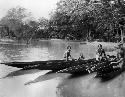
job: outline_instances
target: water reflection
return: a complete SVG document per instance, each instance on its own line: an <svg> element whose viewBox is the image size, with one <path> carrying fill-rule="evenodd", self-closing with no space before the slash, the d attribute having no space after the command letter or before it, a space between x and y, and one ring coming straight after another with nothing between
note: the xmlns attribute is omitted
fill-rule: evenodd
<svg viewBox="0 0 125 97"><path fill-rule="evenodd" d="M55 57L51 55L50 54L48 50L48 48L38 48L34 47L36 48L30 48L24 49L21 51L21 55L23 55L22 59L20 60L27 61L32 61L45 60L49 60Z"/></svg>

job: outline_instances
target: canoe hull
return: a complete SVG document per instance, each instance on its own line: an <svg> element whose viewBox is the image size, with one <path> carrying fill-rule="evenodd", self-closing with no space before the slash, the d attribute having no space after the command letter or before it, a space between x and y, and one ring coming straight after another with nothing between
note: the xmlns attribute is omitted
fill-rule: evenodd
<svg viewBox="0 0 125 97"><path fill-rule="evenodd" d="M31 66L23 68L24 69L26 70L33 69L48 70L51 70L56 71L61 70L65 68L69 68L70 67L84 64L88 63L93 62L96 60L94 59L90 59L88 60L76 60L68 61L64 61L60 62L62 61L58 62L60 61L56 62L50 62L43 65L44 64L39 64L35 66Z"/></svg>
<svg viewBox="0 0 125 97"><path fill-rule="evenodd" d="M3 63L6 65L14 67L21 68L24 70L36 69L45 70L51 70L56 71L66 68L70 67L84 64L88 63L93 62L96 60L94 59L89 59L87 60L74 60L70 61L62 60L54 60L44 61L40 61L26 62L17 62Z"/></svg>

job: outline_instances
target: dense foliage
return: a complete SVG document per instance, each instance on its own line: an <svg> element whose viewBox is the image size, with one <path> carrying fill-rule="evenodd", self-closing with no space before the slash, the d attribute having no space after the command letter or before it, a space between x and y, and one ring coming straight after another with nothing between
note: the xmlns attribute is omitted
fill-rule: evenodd
<svg viewBox="0 0 125 97"><path fill-rule="evenodd" d="M48 20L44 18L40 18L39 20L35 20L32 16L33 15L24 8L20 7L15 7L17 8L13 8L9 10L8 11L7 15L1 19L0 24L0 37L3 38L7 37L8 38L19 40L25 40L29 41L34 38L35 39L41 38L45 38L46 35L47 37L46 33L47 35L46 31L48 24Z"/></svg>
<svg viewBox="0 0 125 97"><path fill-rule="evenodd" d="M104 41L115 41L120 39L120 36L123 36L124 32L125 10L125 0L60 0L57 4L57 9L51 14L51 18L48 20L44 18L40 18L39 20L35 20L32 16L30 12L29 12L25 9L21 7L18 7L10 9L5 17L2 18L0 22L1 25L0 30L0 36L3 37L13 38L16 39L21 40L21 39L29 41L32 39L49 38L71 39L80 40L88 40L101 39Z"/></svg>
<svg viewBox="0 0 125 97"><path fill-rule="evenodd" d="M124 24L125 4L124 6L125 1L123 0L83 0L61 0L57 5L57 9L53 15L53 16L51 19L51 20L53 26L51 27L52 30L52 27L55 32L56 37L62 38L79 39L91 40L94 39L102 39L105 41L113 41L121 35L121 31L124 32L123 26Z"/></svg>

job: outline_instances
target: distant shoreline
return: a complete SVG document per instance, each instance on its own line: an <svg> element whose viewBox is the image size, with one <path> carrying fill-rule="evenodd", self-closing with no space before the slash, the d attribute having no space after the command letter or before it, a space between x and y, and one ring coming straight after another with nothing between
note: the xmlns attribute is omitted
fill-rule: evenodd
<svg viewBox="0 0 125 97"><path fill-rule="evenodd" d="M42 41L42 40L50 40L51 41L52 40L52 41L67 41L67 42L80 42L80 44L94 45L93 46L97 46L98 44L102 44L102 46L117 46L117 43L113 43L113 42L98 42L98 41L92 41L93 42L83 41L83 40L65 40L65 39L53 39L53 38L50 38L50 39L33 39L31 41ZM18 41L18 40L15 40L15 39L10 39L10 38L2 38L0 39L0 42L5 42L6 43L6 42L15 42ZM27 43L27 40L19 40L20 42L26 42ZM29 42L30 42L30 41Z"/></svg>

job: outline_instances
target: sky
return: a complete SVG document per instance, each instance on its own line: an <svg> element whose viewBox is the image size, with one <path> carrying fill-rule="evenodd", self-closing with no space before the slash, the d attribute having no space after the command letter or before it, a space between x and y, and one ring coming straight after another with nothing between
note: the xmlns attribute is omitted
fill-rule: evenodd
<svg viewBox="0 0 125 97"><path fill-rule="evenodd" d="M1 18L6 15L6 14L8 10L9 9L13 7L20 6L25 8L28 9L29 12L32 12L34 18L35 17L37 20L40 16L41 17L49 18L49 15L52 11L53 10L57 7L56 6L57 1L60 1L58 0L0 0L0 18Z"/></svg>

